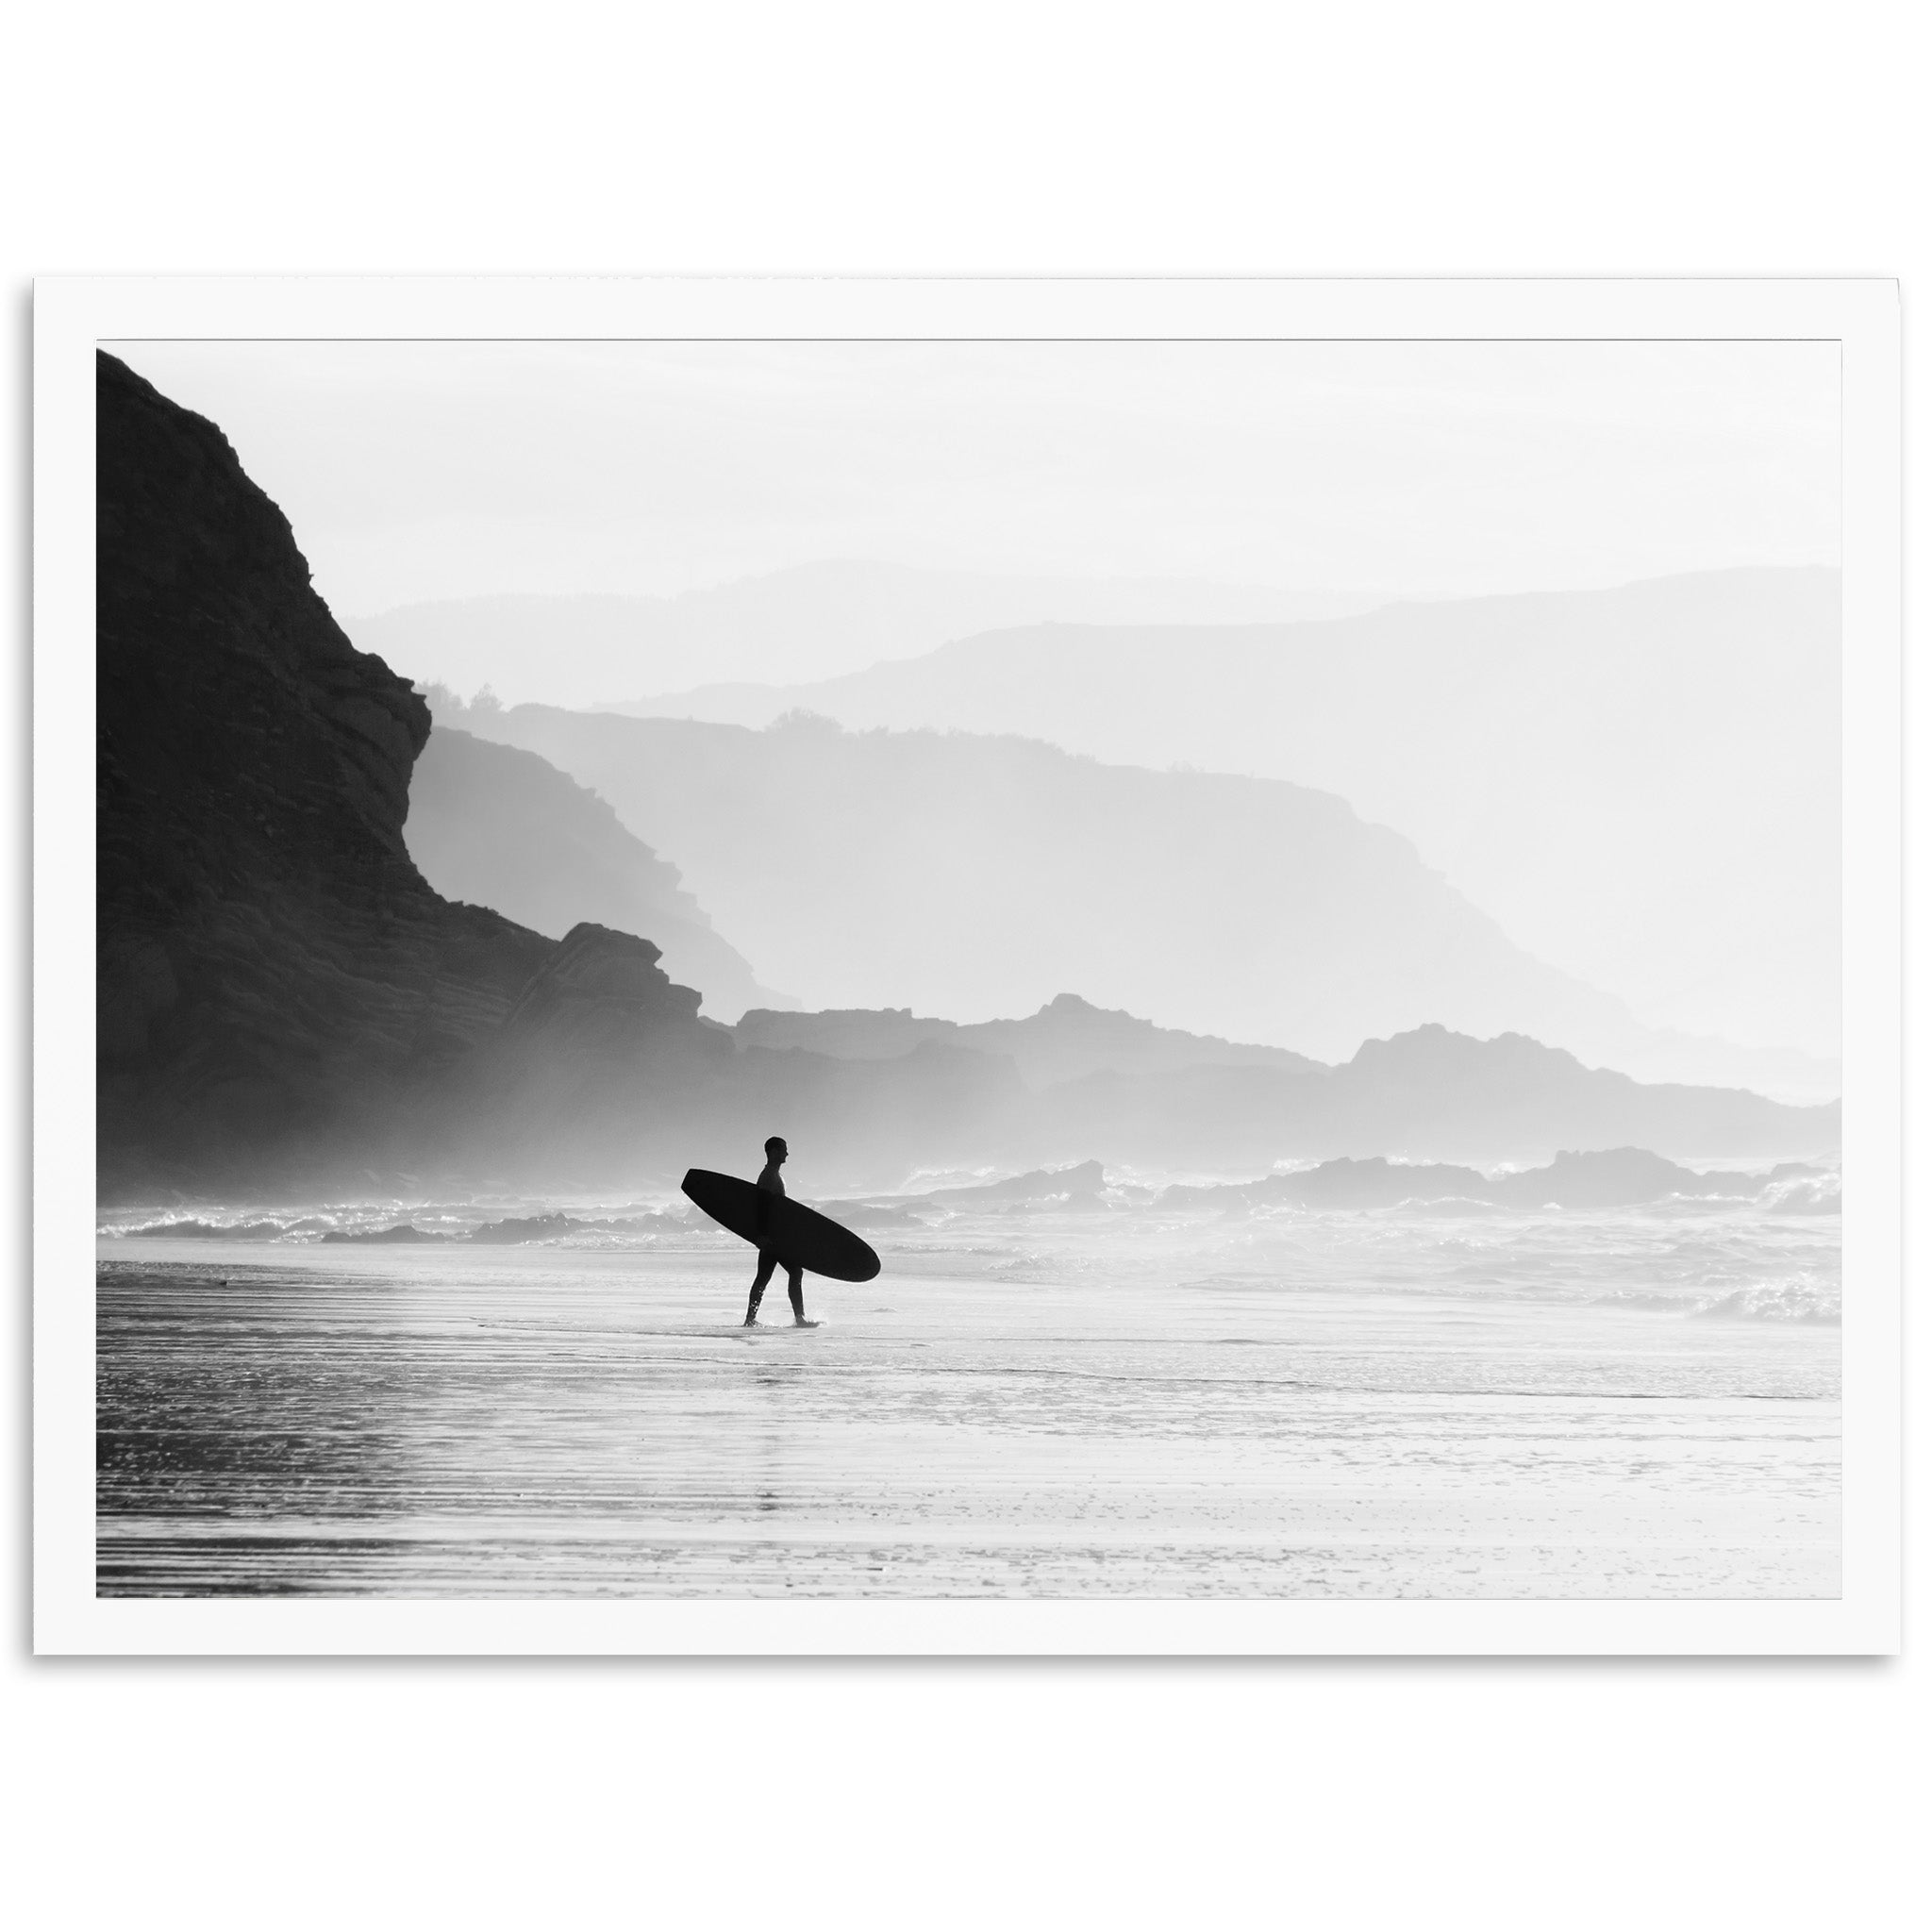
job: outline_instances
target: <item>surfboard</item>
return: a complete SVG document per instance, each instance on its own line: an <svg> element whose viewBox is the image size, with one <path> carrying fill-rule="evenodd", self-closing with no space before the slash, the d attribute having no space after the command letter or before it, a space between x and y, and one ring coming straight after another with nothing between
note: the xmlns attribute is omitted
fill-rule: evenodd
<svg viewBox="0 0 1932 1932"><path fill-rule="evenodd" d="M881 1263L875 1251L857 1234L799 1202L760 1191L751 1182L715 1172L692 1169L683 1177L682 1191L711 1219L756 1246L777 1253L782 1262L834 1279L861 1283L879 1274Z"/></svg>

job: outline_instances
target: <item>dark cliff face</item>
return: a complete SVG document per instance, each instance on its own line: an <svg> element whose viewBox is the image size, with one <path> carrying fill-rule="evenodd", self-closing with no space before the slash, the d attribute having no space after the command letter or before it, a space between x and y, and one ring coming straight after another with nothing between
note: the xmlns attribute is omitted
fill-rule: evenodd
<svg viewBox="0 0 1932 1932"><path fill-rule="evenodd" d="M435 1076L497 1024L555 944L489 911L443 903L418 875L401 838L411 766L428 733L427 708L404 679L349 643L314 591L286 518L245 475L223 434L103 354L97 371L97 900L99 1130L103 1182L264 1171L329 1156L378 1157L399 1099Z"/></svg>
<svg viewBox="0 0 1932 1932"><path fill-rule="evenodd" d="M660 1159L674 1160L702 1091L728 1074L736 1054L727 1033L697 1023L698 991L671 982L658 965L659 950L649 941L587 923L574 926L527 983L499 1026L441 1081L430 1097L433 1144L464 1168L600 1176Z"/></svg>

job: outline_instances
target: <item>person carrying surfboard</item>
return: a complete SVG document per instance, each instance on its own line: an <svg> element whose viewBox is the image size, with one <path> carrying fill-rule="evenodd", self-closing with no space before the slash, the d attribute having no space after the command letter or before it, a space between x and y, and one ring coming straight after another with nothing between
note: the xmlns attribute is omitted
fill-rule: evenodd
<svg viewBox="0 0 1932 1932"><path fill-rule="evenodd" d="M767 1162L757 1183L737 1176L693 1167L684 1174L680 1191L710 1220L758 1249L758 1262L743 1326L754 1327L763 1291L779 1264L787 1269L794 1320L804 1329L821 1325L804 1316L801 1275L806 1269L841 1282L871 1281L882 1272L879 1255L856 1233L809 1207L789 1198L778 1173L790 1151L781 1136L766 1141Z"/></svg>
<svg viewBox="0 0 1932 1932"><path fill-rule="evenodd" d="M773 1136L765 1141L766 1163L756 1184L760 1195L758 1218L760 1235L758 1270L751 1289L744 1326L756 1325L762 1294L782 1258L763 1242L767 1197L784 1198L786 1192L779 1172L790 1152L782 1137ZM797 1264L786 1261L789 1293L795 1326L813 1327L819 1324L806 1319L802 1290L803 1267Z"/></svg>

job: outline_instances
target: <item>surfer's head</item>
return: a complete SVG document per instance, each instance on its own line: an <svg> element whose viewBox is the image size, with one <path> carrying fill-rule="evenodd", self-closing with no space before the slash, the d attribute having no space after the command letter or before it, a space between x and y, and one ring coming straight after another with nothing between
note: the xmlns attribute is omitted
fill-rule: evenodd
<svg viewBox="0 0 1932 1932"><path fill-rule="evenodd" d="M764 1150L769 1159L774 1162L781 1162L786 1159L789 1151L786 1142L782 1137L773 1136L764 1142Z"/></svg>

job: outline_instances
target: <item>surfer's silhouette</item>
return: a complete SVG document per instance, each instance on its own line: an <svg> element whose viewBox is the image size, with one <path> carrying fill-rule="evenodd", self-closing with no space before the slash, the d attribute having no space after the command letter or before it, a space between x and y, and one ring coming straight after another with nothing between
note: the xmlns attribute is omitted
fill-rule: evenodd
<svg viewBox="0 0 1932 1932"><path fill-rule="evenodd" d="M775 1135L765 1141L766 1163L756 1184L761 1195L784 1196L786 1191L778 1171L790 1154L786 1141ZM762 1294L782 1258L760 1242L757 1274L751 1289L744 1326L756 1325ZM788 1288L795 1326L807 1327L819 1325L805 1317L802 1286L803 1267L787 1262ZM760 1203L760 1224L763 1219L763 1199Z"/></svg>

